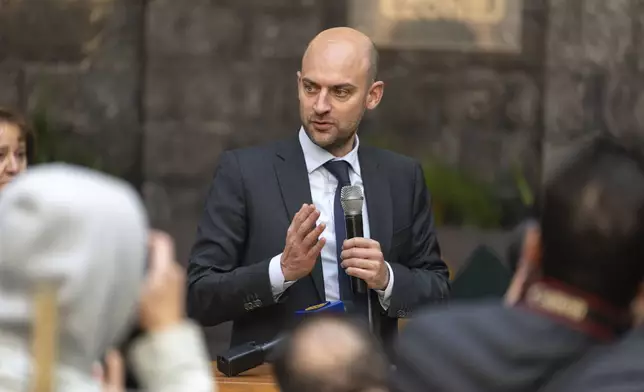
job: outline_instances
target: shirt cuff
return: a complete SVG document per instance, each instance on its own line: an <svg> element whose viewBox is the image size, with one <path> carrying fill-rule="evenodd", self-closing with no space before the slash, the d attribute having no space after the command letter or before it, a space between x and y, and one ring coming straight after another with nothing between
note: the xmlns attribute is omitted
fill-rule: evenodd
<svg viewBox="0 0 644 392"><path fill-rule="evenodd" d="M381 305L384 310L388 310L392 293L394 280L394 276L393 271L389 263L385 262L389 271L389 281L387 287L383 290L374 290L378 294L379 300Z"/></svg>
<svg viewBox="0 0 644 392"><path fill-rule="evenodd" d="M284 291L290 287L296 281L286 281L282 271L280 262L282 254L279 254L271 259L269 263L269 277L271 285L273 297L276 302Z"/></svg>

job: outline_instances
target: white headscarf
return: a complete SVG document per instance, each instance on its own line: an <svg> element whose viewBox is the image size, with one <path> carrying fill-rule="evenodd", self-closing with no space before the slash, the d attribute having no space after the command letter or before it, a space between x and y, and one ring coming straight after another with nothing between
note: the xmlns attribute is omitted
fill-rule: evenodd
<svg viewBox="0 0 644 392"><path fill-rule="evenodd" d="M32 309L32 289L37 282L45 280L58 282L60 286L58 302L60 326L59 360L58 365L59 391L94 390L98 387L91 378L92 366L102 355L124 335L133 320L145 266L147 235L146 213L139 197L131 187L123 181L85 169L61 164L53 164L30 169L5 188L0 197L0 391L26 391L31 374L30 353Z"/></svg>

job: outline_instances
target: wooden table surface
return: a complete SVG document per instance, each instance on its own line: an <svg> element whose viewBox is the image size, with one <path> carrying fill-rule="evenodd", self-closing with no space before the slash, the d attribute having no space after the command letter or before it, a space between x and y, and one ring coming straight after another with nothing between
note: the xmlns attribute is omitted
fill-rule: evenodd
<svg viewBox="0 0 644 392"><path fill-rule="evenodd" d="M218 392L279 392L272 375L270 365L266 364L260 366L243 373L235 377L227 377L225 376L217 370L216 362L213 362L213 371L215 375L218 388Z"/></svg>

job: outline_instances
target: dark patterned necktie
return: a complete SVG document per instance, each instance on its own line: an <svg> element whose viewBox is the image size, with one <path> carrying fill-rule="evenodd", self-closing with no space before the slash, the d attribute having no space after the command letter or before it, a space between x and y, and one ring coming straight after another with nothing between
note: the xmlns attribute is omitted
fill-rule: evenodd
<svg viewBox="0 0 644 392"><path fill-rule="evenodd" d="M341 255L343 244L346 239L346 232L344 212L342 208L340 199L342 187L351 185L349 174L349 166L348 162L341 160L336 161L329 161L323 165L338 181L338 185L335 192L334 205L334 216L336 244L336 250L338 266L338 277L340 293L340 299L343 301L349 301L353 299L350 283L350 279L345 270L340 264L342 263Z"/></svg>

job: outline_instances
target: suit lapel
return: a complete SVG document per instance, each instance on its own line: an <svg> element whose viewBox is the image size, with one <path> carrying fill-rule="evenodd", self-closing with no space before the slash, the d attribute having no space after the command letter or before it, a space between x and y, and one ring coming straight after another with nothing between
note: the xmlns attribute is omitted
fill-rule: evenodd
<svg viewBox="0 0 644 392"><path fill-rule="evenodd" d="M294 216L300 209L303 204L311 204L312 200L309 180L303 153L298 138L294 138L279 145L274 165L283 200L288 216L288 221L292 222ZM320 256L310 274L321 301L325 301L325 295L322 266Z"/></svg>
<svg viewBox="0 0 644 392"><path fill-rule="evenodd" d="M360 147L358 152L367 208L367 212L369 220L370 237L380 243L381 249L385 259L389 254L393 229L392 204L390 187L386 177L379 169L379 163L372 149Z"/></svg>

